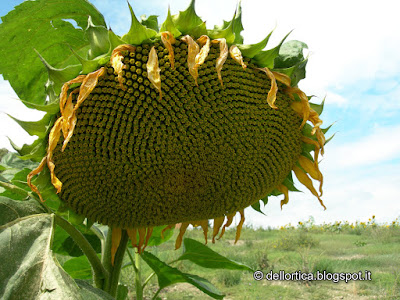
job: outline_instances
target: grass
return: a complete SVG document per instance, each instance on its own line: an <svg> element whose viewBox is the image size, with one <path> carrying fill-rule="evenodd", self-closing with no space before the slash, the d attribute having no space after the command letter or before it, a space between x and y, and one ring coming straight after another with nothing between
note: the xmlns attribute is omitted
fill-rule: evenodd
<svg viewBox="0 0 400 300"><path fill-rule="evenodd" d="M213 244L209 242L208 246L215 251L233 260L244 263L253 268L266 272L284 270L288 272L314 272L318 271L355 273L371 271L371 281L354 281L334 283L330 281L255 281L251 272L205 269L186 261L181 261L172 265L187 273L191 273L205 278L226 294L226 299L400 299L400 228L399 219L389 226L376 225L373 217L369 222L352 224L344 223L325 224L319 226L313 225L311 221L307 224L300 224L296 227L286 226L276 230L243 228L240 241L234 246L235 230L228 230L222 239ZM189 284L177 284L164 289L159 295L159 299L212 299ZM174 237L171 240L155 248L146 249L159 257L162 261L171 262L181 255L182 249L174 250ZM121 281L134 291L133 271L127 267L122 274ZM155 276L146 288L145 293L146 299L151 299L158 287ZM205 240L202 231L196 228L188 231L185 236L201 241ZM143 279L150 275L151 271L143 262ZM130 299L135 299L134 294L129 294Z"/></svg>

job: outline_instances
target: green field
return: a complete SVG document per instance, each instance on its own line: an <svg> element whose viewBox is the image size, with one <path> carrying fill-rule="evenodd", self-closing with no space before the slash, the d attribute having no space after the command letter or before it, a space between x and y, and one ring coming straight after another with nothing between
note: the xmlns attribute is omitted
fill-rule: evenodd
<svg viewBox="0 0 400 300"><path fill-rule="evenodd" d="M326 272L348 272L353 273L367 270L371 272L371 281L354 281L334 283L330 281L271 281L265 280L255 281L251 272L205 269L186 261L177 262L172 265L184 272L195 274L207 279L227 295L224 299L400 299L400 233L399 218L390 224L376 225L373 218L365 223L337 223L315 226L310 220L304 224L300 223L295 227L291 226L270 230L243 228L241 240L234 246L235 230L228 230L222 239L213 244L209 242L208 246L215 251L236 261L246 264L254 269L265 272L285 270L287 272L313 272L326 270ZM189 284L177 284L163 290L157 299L212 299ZM181 253L183 249L174 250L174 237L172 239L156 248L145 249L157 255L162 261L173 262ZM121 281L130 287L129 299L135 299L134 278L131 267L123 269ZM155 275L149 282L145 290L145 298L150 300L158 288ZM196 228L188 231L185 236L201 241L204 239L202 231ZM143 263L142 279L147 278L152 271Z"/></svg>

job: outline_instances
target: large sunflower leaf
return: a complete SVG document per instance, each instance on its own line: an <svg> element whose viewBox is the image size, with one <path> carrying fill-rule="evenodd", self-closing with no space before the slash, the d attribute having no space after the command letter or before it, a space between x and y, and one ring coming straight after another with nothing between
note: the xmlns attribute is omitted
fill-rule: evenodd
<svg viewBox="0 0 400 300"><path fill-rule="evenodd" d="M202 291L215 299L221 299L225 296L218 289L205 279L195 275L191 274L187 274L180 271L176 268L170 266L164 263L151 253L144 251L141 255L141 257L157 275L158 279L159 288L162 289L170 285L182 282L186 282L196 287Z"/></svg>
<svg viewBox="0 0 400 300"><path fill-rule="evenodd" d="M0 227L0 276L0 298L5 299L69 299L73 300L92 299L113 299L98 289L86 286L80 282L75 282L60 266L51 250L51 246L53 238L55 225L54 215L42 213L39 211L35 214L22 217L20 215L15 220L11 221ZM7 204L13 209L25 202L11 201ZM5 202L0 198L0 205Z"/></svg>
<svg viewBox="0 0 400 300"><path fill-rule="evenodd" d="M84 0L37 0L35 1L26 1L19 5L12 11L2 18L3 22L0 26L0 56L2 60L0 67L0 72L11 85L19 97L25 101L24 103L29 107L29 103L44 105L46 98L46 92L44 86L48 78L47 70L34 50L35 49L44 57L49 64L56 68L62 68L79 62L69 49L67 45L71 46L75 51L84 56L89 48L89 43L84 32L88 24L88 16L91 16L93 23L99 25L106 26L103 16L88 2ZM72 20L76 22L76 27L67 20Z"/></svg>
<svg viewBox="0 0 400 300"><path fill-rule="evenodd" d="M250 267L240 263L231 260L225 257L214 251L202 243L195 240L188 238L184 238L184 251L182 255L177 260L189 260L194 263L204 268L221 269L240 270L253 271Z"/></svg>

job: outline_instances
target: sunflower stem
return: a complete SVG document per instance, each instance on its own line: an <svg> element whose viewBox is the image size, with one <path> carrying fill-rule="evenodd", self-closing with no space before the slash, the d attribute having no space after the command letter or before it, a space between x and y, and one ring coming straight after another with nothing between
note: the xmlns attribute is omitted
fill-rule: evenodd
<svg viewBox="0 0 400 300"><path fill-rule="evenodd" d="M124 255L127 249L128 237L126 230L122 230L121 240L116 253L115 256L114 262L114 266L112 266L112 270L110 274L109 287L108 293L113 297L115 298L117 293L119 278L121 272Z"/></svg>
<svg viewBox="0 0 400 300"><path fill-rule="evenodd" d="M102 254L102 264L109 274L111 274L112 270L111 256L112 238L112 230L109 226L107 233L106 239L105 242L104 251ZM105 281L103 285L102 289L107 292L109 291L110 283L110 277L108 276Z"/></svg>
<svg viewBox="0 0 400 300"><path fill-rule="evenodd" d="M143 287L141 281L141 260L140 255L136 250L135 255L135 279L136 295L136 299L138 300L142 300L143 298Z"/></svg>
<svg viewBox="0 0 400 300"><path fill-rule="evenodd" d="M83 234L67 221L59 216L55 215L56 224L57 224L66 231L80 248L85 255L88 259L92 267L94 283L97 288L102 288L109 275L107 271L103 266L99 258L98 257L96 252L91 245L84 236Z"/></svg>

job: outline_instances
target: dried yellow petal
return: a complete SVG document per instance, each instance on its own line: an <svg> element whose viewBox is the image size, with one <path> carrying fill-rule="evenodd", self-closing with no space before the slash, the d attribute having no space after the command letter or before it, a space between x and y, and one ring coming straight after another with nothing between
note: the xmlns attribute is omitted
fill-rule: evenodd
<svg viewBox="0 0 400 300"><path fill-rule="evenodd" d="M121 228L112 228L112 236L111 241L112 239L111 252L111 260L113 266L114 264L115 255L119 246L121 240L122 232Z"/></svg>
<svg viewBox="0 0 400 300"><path fill-rule="evenodd" d="M276 97L276 96L278 89L274 75L269 69L265 67L266 68L262 68L258 69L261 70L265 72L271 81L271 87L269 93L268 91L267 101L270 107L275 109L279 108L275 105Z"/></svg>
<svg viewBox="0 0 400 300"><path fill-rule="evenodd" d="M127 233L131 241L132 246L135 248L139 247L137 245L137 229L135 228L131 228L133 229L127 229Z"/></svg>
<svg viewBox="0 0 400 300"><path fill-rule="evenodd" d="M195 67L197 70L199 66L203 64L209 53L210 49L210 39L208 36L204 35L203 35L197 40L200 44L204 44L200 50L200 52L196 55L195 60Z"/></svg>
<svg viewBox="0 0 400 300"><path fill-rule="evenodd" d="M54 170L55 166L52 158L53 152L56 147L60 137L63 122L63 118L61 115L61 117L57 119L50 132L49 137L47 152L47 164L50 171L52 185L56 188L58 194L61 192L62 184L60 180L55 176Z"/></svg>
<svg viewBox="0 0 400 300"><path fill-rule="evenodd" d="M285 89L285 93L286 91L293 100L294 98L293 94L297 94L301 100L300 104L302 105L300 106L299 107L298 101L294 101L291 105L294 110L299 113L300 111L300 113L303 118L303 120L300 126L301 129L305 124L309 118L310 114L310 108L311 110L309 103L308 98L305 93L298 88L296 87L289 87ZM301 109L297 108L301 107Z"/></svg>
<svg viewBox="0 0 400 300"><path fill-rule="evenodd" d="M294 165L293 170L298 180L311 191L312 194L317 197L321 205L326 209L326 208L322 200L313 186L311 179L309 178L305 172L298 167Z"/></svg>
<svg viewBox="0 0 400 300"><path fill-rule="evenodd" d="M36 186L31 183L32 177L36 175L41 172L46 164L47 160L47 156L44 156L38 167L30 172L27 177L27 183L31 190L38 194L39 197L42 203L44 200L41 195L39 191Z"/></svg>
<svg viewBox="0 0 400 300"><path fill-rule="evenodd" d="M247 67L243 60L243 58L240 50L236 45L232 45L229 50L230 55L232 58L233 59L243 67L244 70Z"/></svg>
<svg viewBox="0 0 400 300"><path fill-rule="evenodd" d="M272 72L276 80L282 83L288 87L290 87L291 83L291 81L290 77L285 74L273 71Z"/></svg>
<svg viewBox="0 0 400 300"><path fill-rule="evenodd" d="M148 60L147 65L148 78L155 88L159 91L160 99L161 101L162 97L161 84L161 80L160 73L161 69L159 68L157 51L156 51L154 46L153 46L150 51Z"/></svg>
<svg viewBox="0 0 400 300"><path fill-rule="evenodd" d="M180 231L178 236L176 240L175 247L175 249L179 249L181 246L184 234L185 234L186 230L190 223L189 222L185 222L181 224Z"/></svg>
<svg viewBox="0 0 400 300"><path fill-rule="evenodd" d="M217 236L220 229L225 219L225 216L223 216L221 217L215 218L214 221L213 230L212 243L215 243L215 237Z"/></svg>
<svg viewBox="0 0 400 300"><path fill-rule="evenodd" d="M233 219L236 214L236 211L235 213L229 214L227 216L227 220L223 227L222 228L221 232L218 238L216 239L220 239L224 234L227 226L228 228L232 223Z"/></svg>
<svg viewBox="0 0 400 300"><path fill-rule="evenodd" d="M188 35L187 35L180 39L188 44L188 61L187 59L189 72L195 80L195 84L198 86L197 82L198 74L197 68L195 67L196 63L196 57L200 51L199 45Z"/></svg>
<svg viewBox="0 0 400 300"><path fill-rule="evenodd" d="M276 189L280 191L280 192L284 194L284 198L285 199L281 200L280 205L282 210L282 206L288 203L289 201L288 189L285 185L281 184L277 186Z"/></svg>
<svg viewBox="0 0 400 300"><path fill-rule="evenodd" d="M241 218L239 223L237 227L235 240L235 244L236 244L240 237L242 227L245 220L244 211L245 210L241 210L240 213Z"/></svg>
<svg viewBox="0 0 400 300"><path fill-rule="evenodd" d="M228 56L228 47L225 38L222 38L218 39L212 40L213 43L219 43L220 45L220 55L217 60L216 63L216 68L219 80L222 86L223 86L223 82L221 73L223 65L225 62Z"/></svg>
<svg viewBox="0 0 400 300"><path fill-rule="evenodd" d="M120 84L120 87L124 90L127 88L123 86L122 80L123 78L122 76L122 72L126 67L123 63L122 61L124 57L123 53L121 52L128 51L133 52L137 49L134 46L126 44L124 44L116 47L112 52L110 60L111 65L114 69L114 70L118 75L118 80Z"/></svg>
<svg viewBox="0 0 400 300"><path fill-rule="evenodd" d="M167 49L169 53L169 57L171 68L172 69L176 68L175 67L174 52L172 45L173 44L175 43L175 39L173 35L168 31L164 31L166 32L161 32L161 40L164 45Z"/></svg>

